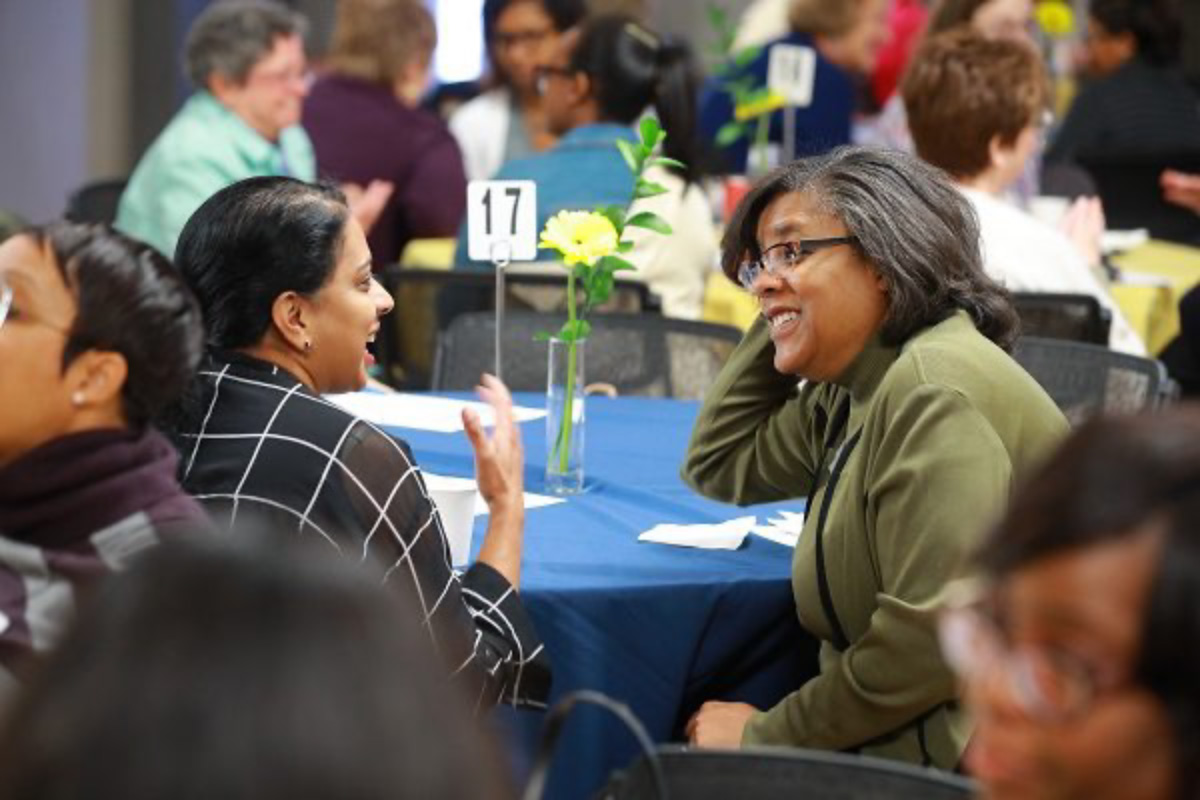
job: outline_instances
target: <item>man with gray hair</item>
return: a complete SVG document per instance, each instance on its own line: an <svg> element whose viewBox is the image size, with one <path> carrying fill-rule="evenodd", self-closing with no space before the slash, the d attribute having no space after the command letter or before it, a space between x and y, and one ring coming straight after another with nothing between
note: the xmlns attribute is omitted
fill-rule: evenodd
<svg viewBox="0 0 1200 800"><path fill-rule="evenodd" d="M303 41L308 25L304 17L271 0L223 0L208 7L195 21L185 39L184 67L196 90L143 156L121 198L116 227L172 256L180 231L193 212L215 191L245 178L262 175L285 175L311 182L316 177L316 163L311 142L298 123L309 82ZM390 186L377 184L364 193L348 186L356 215L367 228L390 193Z"/></svg>

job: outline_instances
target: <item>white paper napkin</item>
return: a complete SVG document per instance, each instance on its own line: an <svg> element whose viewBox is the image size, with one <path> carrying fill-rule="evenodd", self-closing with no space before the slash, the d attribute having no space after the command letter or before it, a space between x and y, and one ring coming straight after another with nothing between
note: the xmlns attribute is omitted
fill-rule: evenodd
<svg viewBox="0 0 1200 800"><path fill-rule="evenodd" d="M755 526L751 532L761 537L785 546L794 548L798 542L804 523L805 517L804 513L785 511L780 511L778 517L769 520L767 525Z"/></svg>
<svg viewBox="0 0 1200 800"><path fill-rule="evenodd" d="M698 548L735 550L739 548L747 535L756 524L756 516L746 516L715 524L659 524L639 535L638 540L677 546Z"/></svg>

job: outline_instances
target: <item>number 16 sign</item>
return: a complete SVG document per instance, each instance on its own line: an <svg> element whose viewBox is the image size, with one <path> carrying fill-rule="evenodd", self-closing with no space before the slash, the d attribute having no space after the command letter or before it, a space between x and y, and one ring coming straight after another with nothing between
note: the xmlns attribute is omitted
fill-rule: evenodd
<svg viewBox="0 0 1200 800"><path fill-rule="evenodd" d="M467 188L468 232L468 251L470 259L477 261L505 262L512 261L531 261L537 258L537 223L536 184L532 181L471 181Z"/></svg>

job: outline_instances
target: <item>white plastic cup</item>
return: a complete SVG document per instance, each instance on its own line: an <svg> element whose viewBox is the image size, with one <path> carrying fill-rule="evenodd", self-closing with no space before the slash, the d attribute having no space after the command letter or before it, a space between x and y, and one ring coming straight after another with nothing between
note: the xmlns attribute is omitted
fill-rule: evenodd
<svg viewBox="0 0 1200 800"><path fill-rule="evenodd" d="M468 563L470 556L476 504L477 489L474 480L425 474L425 479L429 495L440 515L443 528L449 544L452 564L457 567Z"/></svg>

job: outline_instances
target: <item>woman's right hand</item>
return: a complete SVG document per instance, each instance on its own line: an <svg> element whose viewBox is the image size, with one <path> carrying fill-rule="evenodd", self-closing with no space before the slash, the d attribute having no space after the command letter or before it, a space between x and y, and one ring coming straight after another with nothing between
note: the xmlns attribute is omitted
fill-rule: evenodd
<svg viewBox="0 0 1200 800"><path fill-rule="evenodd" d="M464 409L463 418L465 429L474 451L476 478L480 492L492 512L502 512L523 506L523 452L519 429L514 420L510 392L500 380L489 374L484 374L477 389L480 398L491 406L496 417L492 435L488 437L477 414L469 409Z"/></svg>

